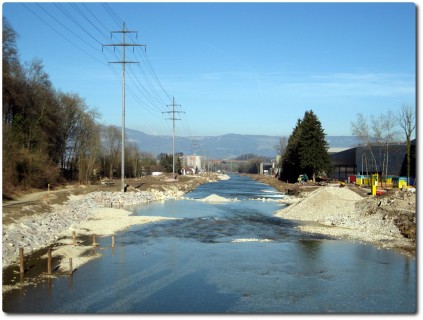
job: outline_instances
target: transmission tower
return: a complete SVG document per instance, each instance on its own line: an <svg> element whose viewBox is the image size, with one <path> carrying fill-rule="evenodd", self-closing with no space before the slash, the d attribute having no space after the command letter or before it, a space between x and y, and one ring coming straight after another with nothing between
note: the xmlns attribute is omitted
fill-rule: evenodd
<svg viewBox="0 0 423 320"><path fill-rule="evenodd" d="M182 120L180 119L175 117L175 113L185 113L182 111L175 111L175 106L180 106L182 105L175 104L175 99L173 96L173 101L171 105L166 105L169 106L167 107L172 106L172 111L162 112L165 113L172 113L172 117L167 119L173 121L173 157L172 174L172 178L175 179L175 120Z"/></svg>
<svg viewBox="0 0 423 320"><path fill-rule="evenodd" d="M192 150L194 154L195 155L196 155L199 149L199 144L197 140L193 139L192 140Z"/></svg>
<svg viewBox="0 0 423 320"><path fill-rule="evenodd" d="M125 158L124 154L125 150L125 68L126 64L135 63L140 63L137 61L126 61L126 47L131 47L146 46L142 44L126 43L126 34L131 33L137 33L137 31L131 31L127 30L125 22L123 22L123 29L116 31L111 31L111 37L115 33L122 34L123 38L123 43L118 43L106 44L102 45L102 49L105 46L122 47L122 61L113 61L108 63L115 63L122 64L122 140L121 147L122 145L121 156L121 192L125 192L125 182L124 184L125 171L124 164Z"/></svg>

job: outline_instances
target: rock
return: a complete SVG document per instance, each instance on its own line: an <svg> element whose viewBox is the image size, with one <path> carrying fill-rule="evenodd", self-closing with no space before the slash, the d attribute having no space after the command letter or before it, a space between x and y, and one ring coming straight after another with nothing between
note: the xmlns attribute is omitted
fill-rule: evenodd
<svg viewBox="0 0 423 320"><path fill-rule="evenodd" d="M7 245L3 245L3 268L4 268L16 262L20 252L16 249L18 243L25 247L25 251L29 252L53 244L64 233L68 234L70 229L78 224L82 221L90 219L92 213L92 209L99 208L110 207L111 202L114 208L121 206L133 206L158 200L175 199L182 197L185 193L177 186L173 185L166 188L162 191L152 189L149 191L126 192L124 195L120 192L112 192L102 191L94 192L81 196L72 197L61 206L55 206L53 212L43 214L22 219L17 223L12 224L3 227L3 244L7 243ZM185 191L191 188L184 188ZM204 184L207 180L202 180Z"/></svg>

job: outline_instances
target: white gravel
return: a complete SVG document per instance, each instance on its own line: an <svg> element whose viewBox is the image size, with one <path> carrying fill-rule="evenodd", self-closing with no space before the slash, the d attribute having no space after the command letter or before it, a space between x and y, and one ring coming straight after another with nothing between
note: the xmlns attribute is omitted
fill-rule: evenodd
<svg viewBox="0 0 423 320"><path fill-rule="evenodd" d="M159 217L132 217L129 211L122 210L123 207L130 207L153 201L181 198L185 193L174 186L168 186L167 190L163 191L156 190L128 192L123 194L119 192L95 192L82 196L72 196L63 206L57 206L55 212L29 216L2 228L2 252L3 268L13 265L17 265L20 246L24 249L25 254L44 248L56 242L63 237L71 237L73 231L82 234L110 235L131 225L157 221L165 218ZM360 209L356 208L356 204L363 198L347 188L329 186L320 188L312 192L302 199L295 199L287 200L292 204L286 208L276 212L276 216L286 219L314 222L302 224L299 228L306 232L327 234L336 238L345 238L374 243L384 247L407 246L412 245L411 241L404 238L390 219L383 219L378 215L363 215ZM218 179L228 179L226 175L221 175Z"/></svg>
<svg viewBox="0 0 423 320"><path fill-rule="evenodd" d="M9 266L18 264L19 254L19 248L23 248L25 255L53 244L63 237L72 237L72 231L77 231L77 234L83 234L110 235L131 225L159 221L163 217L139 217L131 216L129 211L119 209L134 207L147 202L181 198L185 193L175 185L167 185L164 191L152 189L148 191L136 191L124 193L100 191L78 196L71 195L68 201L61 205L56 206L53 212L34 215L22 218L18 221L9 225L2 225L2 263L3 269ZM216 175L212 177L205 178L205 182L228 179L228 175Z"/></svg>
<svg viewBox="0 0 423 320"><path fill-rule="evenodd" d="M371 243L381 247L389 248L402 247L412 247L416 244L402 236L392 219L385 219L379 214L368 215L364 214L362 208L355 206L364 198L353 191L345 187L341 188L337 185L330 185L326 187L322 187L311 192L302 199L298 199L291 202L292 204L286 208L277 211L275 215L284 219L302 221L298 228L305 232L322 234L341 239L350 239L362 242ZM373 206L377 206L376 198Z"/></svg>

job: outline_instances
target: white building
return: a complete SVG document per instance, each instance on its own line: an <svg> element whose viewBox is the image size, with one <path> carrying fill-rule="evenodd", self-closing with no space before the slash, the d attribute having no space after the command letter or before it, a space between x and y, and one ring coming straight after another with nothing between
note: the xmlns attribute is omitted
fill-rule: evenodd
<svg viewBox="0 0 423 320"><path fill-rule="evenodd" d="M195 155L185 155L181 157L180 157L182 165L182 167L188 167L192 169L193 169L194 172L199 172L202 170L201 163L201 156Z"/></svg>

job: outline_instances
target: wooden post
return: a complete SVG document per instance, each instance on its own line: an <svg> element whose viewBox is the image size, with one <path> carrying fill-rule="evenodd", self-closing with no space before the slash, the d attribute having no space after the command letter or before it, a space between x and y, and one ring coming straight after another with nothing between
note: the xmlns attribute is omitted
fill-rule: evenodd
<svg viewBox="0 0 423 320"><path fill-rule="evenodd" d="M20 273L23 274L24 272L24 250L23 248L19 248L20 262Z"/></svg>
<svg viewBox="0 0 423 320"><path fill-rule="evenodd" d="M52 274L52 263L51 248L48 249L48 254L47 269L47 274L50 275Z"/></svg>
<svg viewBox="0 0 423 320"><path fill-rule="evenodd" d="M93 241L92 246L97 246L100 244L96 243L95 235L93 235Z"/></svg>
<svg viewBox="0 0 423 320"><path fill-rule="evenodd" d="M116 247L115 246L115 237L113 234L112 239L112 248Z"/></svg>
<svg viewBox="0 0 423 320"><path fill-rule="evenodd" d="M73 273L72 258L69 258L69 275L72 275Z"/></svg>
<svg viewBox="0 0 423 320"><path fill-rule="evenodd" d="M73 239L73 244L75 247L76 243L76 233L74 230L72 235Z"/></svg>
<svg viewBox="0 0 423 320"><path fill-rule="evenodd" d="M24 274L22 273L20 273L20 295L23 296L24 294Z"/></svg>

